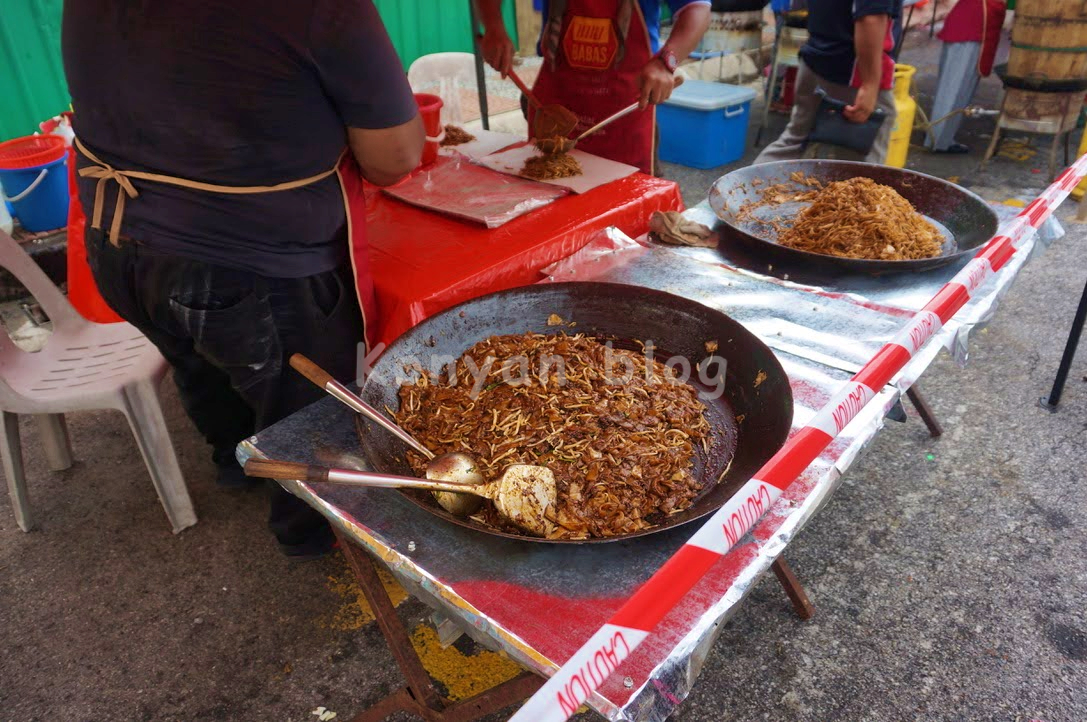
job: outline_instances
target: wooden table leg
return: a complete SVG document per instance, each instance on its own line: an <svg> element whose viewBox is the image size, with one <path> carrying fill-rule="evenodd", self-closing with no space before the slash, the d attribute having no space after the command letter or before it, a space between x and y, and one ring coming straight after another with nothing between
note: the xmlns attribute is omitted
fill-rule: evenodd
<svg viewBox="0 0 1087 722"><path fill-rule="evenodd" d="M932 437L940 437L942 434L942 428L931 409L915 384L907 390L907 396L915 408L928 429Z"/></svg>
<svg viewBox="0 0 1087 722"><path fill-rule="evenodd" d="M378 576L376 569L368 555L337 532L341 548L348 561L375 616L376 621L386 639L390 649L406 679L413 698L431 709L442 709L442 701L413 647L409 636Z"/></svg>
<svg viewBox="0 0 1087 722"><path fill-rule="evenodd" d="M489 689L469 699L449 704L440 695L422 664L407 632L378 576L373 559L337 531L340 546L350 565L392 653L408 685L387 696L353 718L350 722L379 722L398 711L407 711L429 722L469 722L503 709L527 698L545 683L543 679L528 672Z"/></svg>
<svg viewBox="0 0 1087 722"><path fill-rule="evenodd" d="M801 584L782 556L773 563L772 568L777 578L784 589L793 606L796 613L802 620L809 620L814 615L814 608Z"/></svg>

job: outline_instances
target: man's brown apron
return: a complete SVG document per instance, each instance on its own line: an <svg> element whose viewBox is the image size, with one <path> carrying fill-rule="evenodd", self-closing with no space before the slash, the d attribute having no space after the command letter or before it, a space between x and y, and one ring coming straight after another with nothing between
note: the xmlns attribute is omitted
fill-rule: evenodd
<svg viewBox="0 0 1087 722"><path fill-rule="evenodd" d="M227 194L250 194L278 192L308 186L335 174L341 189L346 215L350 254L359 304L362 314L367 346L371 347L380 330L369 321L376 318L376 308L365 231L366 214L362 175L354 159L346 148L334 168L310 177L268 186L227 186L200 182L172 176L145 172L116 169L102 161L86 148L77 137L74 146L92 165L78 170L80 176L98 179L91 221L92 228L101 230L106 188L111 180L118 185L116 204L108 238L116 246L119 242L126 200L137 198L139 194L132 182L133 179L167 184L199 191Z"/></svg>

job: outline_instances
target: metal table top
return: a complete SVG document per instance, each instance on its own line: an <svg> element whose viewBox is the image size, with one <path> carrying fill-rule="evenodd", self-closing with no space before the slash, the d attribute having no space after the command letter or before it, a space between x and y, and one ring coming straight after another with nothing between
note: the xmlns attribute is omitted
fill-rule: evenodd
<svg viewBox="0 0 1087 722"><path fill-rule="evenodd" d="M528 669L547 675L570 656L682 543L697 527L691 525L628 541L602 545L556 546L503 539L447 524L394 492L285 481L283 485L319 510L347 535L386 564L407 590L455 621L478 642L502 650ZM805 287L730 267L725 258L636 243L612 230L551 270L554 280L606 280L640 285L676 293L724 310L753 331L774 350L790 379L795 404L794 431L902 324L903 308L837 289ZM875 435L904 390L934 358L940 347L932 343L891 386L885 387L734 550L724 557L592 699L591 706L611 720L664 720L686 697L721 626L759 578L835 490L840 478ZM364 469L351 410L327 398L268 428L238 447L241 461L253 455ZM1007 265L966 314L963 324L980 322L1022 266L1021 262Z"/></svg>

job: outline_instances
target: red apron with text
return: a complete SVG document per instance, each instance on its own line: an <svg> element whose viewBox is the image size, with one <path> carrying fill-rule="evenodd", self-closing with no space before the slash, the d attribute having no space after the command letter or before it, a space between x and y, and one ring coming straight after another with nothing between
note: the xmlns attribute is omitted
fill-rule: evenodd
<svg viewBox="0 0 1087 722"><path fill-rule="evenodd" d="M542 104L558 103L571 110L579 119L574 137L606 117L637 100L640 92L639 79L642 69L653 57L647 27L638 3L634 0L566 0L563 15L550 21L555 24L554 35L546 25L541 46L545 61L532 91ZM602 157L636 166L644 173L652 174L654 151L654 109L650 107L643 111L637 111L611 124L578 144L579 149ZM534 114L530 106L529 123L531 128ZM629 22L623 22L624 11Z"/></svg>

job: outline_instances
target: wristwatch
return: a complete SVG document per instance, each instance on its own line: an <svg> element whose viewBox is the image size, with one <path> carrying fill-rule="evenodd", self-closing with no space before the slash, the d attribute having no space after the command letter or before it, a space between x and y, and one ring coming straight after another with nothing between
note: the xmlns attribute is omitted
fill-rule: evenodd
<svg viewBox="0 0 1087 722"><path fill-rule="evenodd" d="M678 60L676 54L671 49L666 46L663 46L654 57L660 60L667 70L670 73L674 74L678 66Z"/></svg>

